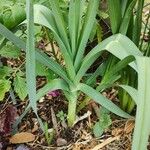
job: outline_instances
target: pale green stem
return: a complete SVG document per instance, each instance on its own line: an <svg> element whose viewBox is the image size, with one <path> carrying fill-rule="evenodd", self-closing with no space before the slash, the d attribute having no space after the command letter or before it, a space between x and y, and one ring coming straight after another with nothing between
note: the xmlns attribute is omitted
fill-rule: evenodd
<svg viewBox="0 0 150 150"><path fill-rule="evenodd" d="M73 93L69 93L65 94L68 100L68 104L69 102L68 107L68 113L67 118L68 122L68 126L71 127L74 125L76 118L76 114L77 100L77 92L71 92Z"/></svg>

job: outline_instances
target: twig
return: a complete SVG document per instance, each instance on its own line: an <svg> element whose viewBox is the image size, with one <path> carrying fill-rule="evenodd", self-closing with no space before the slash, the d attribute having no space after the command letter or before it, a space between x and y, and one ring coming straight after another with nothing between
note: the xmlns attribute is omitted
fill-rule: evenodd
<svg viewBox="0 0 150 150"><path fill-rule="evenodd" d="M112 137L107 139L102 143L96 146L92 149L90 150L99 150L107 145L112 142L119 139L121 135L114 137Z"/></svg>
<svg viewBox="0 0 150 150"><path fill-rule="evenodd" d="M58 126L57 125L57 121L53 108L51 106L51 113L53 126L55 130L57 138L58 136L59 138Z"/></svg>
<svg viewBox="0 0 150 150"><path fill-rule="evenodd" d="M86 118L88 118L91 114L90 110L89 112L88 110L87 113L86 113L82 116L76 119L75 123L74 124L74 125L78 122L85 119Z"/></svg>

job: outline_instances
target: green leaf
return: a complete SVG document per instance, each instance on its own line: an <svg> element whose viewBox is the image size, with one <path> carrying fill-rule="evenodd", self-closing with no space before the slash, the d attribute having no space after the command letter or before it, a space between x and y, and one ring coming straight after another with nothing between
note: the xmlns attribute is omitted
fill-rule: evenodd
<svg viewBox="0 0 150 150"><path fill-rule="evenodd" d="M16 3L15 5L11 5L3 7L0 18L1 18L0 21L0 22L6 26L7 28L11 29L15 27L25 20L26 16L25 13L25 9L24 5L23 5L20 3Z"/></svg>
<svg viewBox="0 0 150 150"><path fill-rule="evenodd" d="M11 44L7 45L9 44L5 45L0 51L0 55L3 57L10 58L18 58L21 54L21 52L19 48L13 45L9 45Z"/></svg>
<svg viewBox="0 0 150 150"><path fill-rule="evenodd" d="M26 53L26 76L27 86L27 90L29 97L30 103L33 110L37 117L38 117L37 111L36 96L36 80L35 65L36 67L35 58L35 49L34 32L34 17L33 4L33 0L26 0L27 14L27 36Z"/></svg>
<svg viewBox="0 0 150 150"><path fill-rule="evenodd" d="M59 1L57 0L49 0L50 2L53 14L56 24L56 26L59 32L59 34L68 51L71 52L69 40L67 34L66 25L62 14L59 6Z"/></svg>
<svg viewBox="0 0 150 150"><path fill-rule="evenodd" d="M41 63L37 61L36 64L36 76L45 76L46 77L48 81L50 81L56 78L57 77L55 73L47 67Z"/></svg>
<svg viewBox="0 0 150 150"><path fill-rule="evenodd" d="M133 15L133 10L135 5L137 1L138 0L133 0L128 7L126 11L120 26L119 32L125 35L126 35L129 25L131 18Z"/></svg>
<svg viewBox="0 0 150 150"><path fill-rule="evenodd" d="M72 59L71 60L72 56L70 51L70 47L68 50L67 47L65 44L66 39L67 41L66 37L65 39L62 38L57 29L57 26L54 19L55 19L53 13L52 15L52 11L46 7L41 5L34 5L34 12L35 16L34 19L34 23L35 23L39 24L48 28L53 32L55 39L57 42L63 55L65 61L66 67L67 72L70 78L73 80L75 75L75 72ZM61 20L61 16L59 16L59 21ZM62 24L61 24L62 26L60 27L64 28ZM54 3L56 2L52 2ZM52 4L54 5L56 4ZM58 18L58 15L57 16Z"/></svg>
<svg viewBox="0 0 150 150"><path fill-rule="evenodd" d="M1 80L0 81L0 101L2 101L4 99L6 91L7 92L8 92L11 86L11 82L8 80L3 80L5 79Z"/></svg>
<svg viewBox="0 0 150 150"><path fill-rule="evenodd" d="M137 8L138 12L137 10L135 20L132 36L132 41L138 46L139 46L141 33L142 25L142 13L144 4L144 0L138 0Z"/></svg>
<svg viewBox="0 0 150 150"><path fill-rule="evenodd" d="M38 62L36 62L36 76L47 76L48 74L48 68L42 64Z"/></svg>
<svg viewBox="0 0 150 150"><path fill-rule="evenodd" d="M121 13L121 4L120 0L112 0L114 1L111 0L106 1L108 2L109 16L110 18L111 26L113 34L117 33L119 29L121 21L121 16L122 18Z"/></svg>
<svg viewBox="0 0 150 150"><path fill-rule="evenodd" d="M143 55L133 42L128 38L125 36L120 34L116 34L104 40L100 43L87 54L82 61L81 67L80 68L75 78L75 81L78 83L81 79L85 73L88 69L102 53L105 49L106 50L121 60L130 55L137 56L141 56ZM137 71L137 66L135 62L131 62L129 65L134 69Z"/></svg>
<svg viewBox="0 0 150 150"><path fill-rule="evenodd" d="M93 128L93 132L95 136L96 137L100 137L106 129L110 126L112 122L110 116L107 112L105 112L102 110L100 112L100 117L98 123L97 121ZM105 108L101 108L103 109Z"/></svg>
<svg viewBox="0 0 150 150"><path fill-rule="evenodd" d="M74 64L76 70L78 70L82 61L83 56L85 48L89 38L91 32L94 24L97 11L99 5L99 1L97 0L90 0L88 6L84 22L82 29L82 32L80 33L79 46L77 52L76 58Z"/></svg>
<svg viewBox="0 0 150 150"><path fill-rule="evenodd" d="M132 149L135 150L146 150L147 148L149 136L150 130L150 116L149 118L150 110L149 106L150 104L150 68L149 70L150 62L150 58L148 57L136 57L138 69L138 91L137 95L138 101L137 106L136 117L134 133L133 140Z"/></svg>
<svg viewBox="0 0 150 150"><path fill-rule="evenodd" d="M4 78L10 75L12 72L13 71L12 68L5 66L4 66L0 68L0 79Z"/></svg>
<svg viewBox="0 0 150 150"><path fill-rule="evenodd" d="M124 89L124 90L128 92L128 93L133 99L136 103L137 105L138 103L138 96L137 98L138 91L134 88L130 86L126 85L119 85L120 87Z"/></svg>
<svg viewBox="0 0 150 150"><path fill-rule="evenodd" d="M22 77L17 73L15 78L14 79L13 86L14 84L14 90L18 95L21 100L24 100L26 98L27 94L27 88L26 79Z"/></svg>
<svg viewBox="0 0 150 150"><path fill-rule="evenodd" d="M117 115L122 117L127 118L131 117L131 116L122 110L111 101L109 100L97 91L91 87L85 84L81 83L78 85L78 89L80 90L91 98L96 102L101 105L105 108Z"/></svg>

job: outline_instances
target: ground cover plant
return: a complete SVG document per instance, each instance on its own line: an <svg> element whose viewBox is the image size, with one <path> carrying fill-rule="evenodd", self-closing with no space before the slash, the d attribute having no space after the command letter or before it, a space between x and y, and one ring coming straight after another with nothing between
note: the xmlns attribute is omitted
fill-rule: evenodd
<svg viewBox="0 0 150 150"><path fill-rule="evenodd" d="M115 34L107 38L99 43L86 54L86 47L94 25L99 4L99 0L94 1L90 0L85 11L83 11L85 5L85 1L75 0L70 1L69 6L65 14L63 13L58 0L50 0L49 3L50 3L49 7L38 4L33 5L33 1L26 0L26 10L27 38L26 43L10 31L4 25L0 24L0 34L20 48L25 51L26 64L25 68L26 72L27 94L28 92L29 103L24 112L14 125L14 129L15 129L31 108L36 116L41 128L45 134L48 143L50 143L54 133L48 134L48 123L44 124L38 114L37 102L46 94L49 92L53 92L56 90L61 90L67 101L68 106L67 121L68 127L73 127L77 119L77 111L82 110L77 108L79 102L78 101L81 95L85 94L87 99L91 99L113 113L121 117L133 119L133 117L124 111L111 101L100 93L107 88L112 86L121 76L120 71L128 66L132 71L137 72L138 86L137 90L132 87L125 85L114 85L119 87L119 86L128 92L137 105L137 110L135 128L132 149L146 149L149 133L149 119L147 113L149 110L148 104L149 92L148 94L149 84L149 73L148 69L149 63L149 58L144 56L138 48L129 38L122 34ZM43 26L46 30L47 35L53 34L54 38L58 45L63 59L63 63L59 62L59 60L50 57L40 50L35 48L35 44L34 23ZM93 73L89 75L87 73L93 63L101 56L102 56L104 51L107 51L117 58L117 63L110 67L102 77L101 82L97 84L96 80L100 75L101 70L103 70L104 65L100 65ZM36 60L51 70L56 74L55 79L52 79L46 83L43 87L37 90L36 85ZM127 13L125 16L130 14L136 2L135 0L127 9ZM107 113L104 112L103 119L108 119ZM118 32L114 28L112 28L112 32ZM110 123L104 125L104 130ZM5 89L5 93L10 89ZM88 75L88 79L84 77ZM130 20L128 17L128 24ZM142 129L143 125L145 129ZM101 119L100 123L103 122ZM96 127L98 130L99 126Z"/></svg>

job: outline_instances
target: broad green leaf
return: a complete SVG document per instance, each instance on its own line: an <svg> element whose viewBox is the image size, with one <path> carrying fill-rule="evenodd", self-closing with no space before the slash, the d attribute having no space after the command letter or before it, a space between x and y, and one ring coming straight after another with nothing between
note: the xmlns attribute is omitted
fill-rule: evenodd
<svg viewBox="0 0 150 150"><path fill-rule="evenodd" d="M0 50L0 54L2 57L11 58L18 58L21 54L21 52L19 48L13 45L8 44L6 45Z"/></svg>
<svg viewBox="0 0 150 150"><path fill-rule="evenodd" d="M27 88L26 79L22 77L17 73L15 78L14 79L13 86L14 84L14 90L22 101L23 100L26 98L27 94Z"/></svg>
<svg viewBox="0 0 150 150"><path fill-rule="evenodd" d="M80 90L87 95L96 102L101 105L105 108L117 115L125 118L130 118L131 116L122 110L112 102L105 97L97 91L91 87L85 84L81 83L80 83L78 87L79 91Z"/></svg>
<svg viewBox="0 0 150 150"><path fill-rule="evenodd" d="M0 101L2 101L4 99L6 91L7 92L8 92L11 86L11 82L8 80L5 79L1 80L0 78Z"/></svg>
<svg viewBox="0 0 150 150"><path fill-rule="evenodd" d="M150 100L150 68L149 70L150 62L150 58L148 57L136 57L138 69L138 90L137 97L138 99L136 115L135 127L133 137L132 150L146 150L147 148L149 136L150 130L150 116L149 118L150 110L150 106L149 108Z"/></svg>

